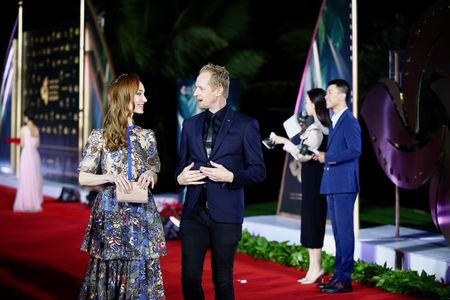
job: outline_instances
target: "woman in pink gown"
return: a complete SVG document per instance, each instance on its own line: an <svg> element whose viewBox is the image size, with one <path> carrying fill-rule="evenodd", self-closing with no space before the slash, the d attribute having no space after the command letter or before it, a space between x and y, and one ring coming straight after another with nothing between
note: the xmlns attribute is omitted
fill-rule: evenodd
<svg viewBox="0 0 450 300"><path fill-rule="evenodd" d="M20 137L21 145L22 149L20 163L19 183L13 209L16 212L38 212L42 210L41 206L43 201L42 190L42 182L40 157L37 148L39 145L39 128L34 124L30 115L25 111L24 117L25 125L21 128Z"/></svg>

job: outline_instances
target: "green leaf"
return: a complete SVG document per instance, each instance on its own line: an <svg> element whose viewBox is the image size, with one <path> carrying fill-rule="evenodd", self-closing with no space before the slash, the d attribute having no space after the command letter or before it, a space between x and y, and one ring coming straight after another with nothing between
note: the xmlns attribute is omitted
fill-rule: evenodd
<svg viewBox="0 0 450 300"><path fill-rule="evenodd" d="M266 55L261 52L256 51L252 50L244 50L234 54L229 60L226 65L227 68L234 77L244 81L250 80L254 78L260 71L263 66L267 60Z"/></svg>
<svg viewBox="0 0 450 300"><path fill-rule="evenodd" d="M411 270L393 270L386 267L386 263L382 266L363 262L359 260L355 262L352 279L366 285L373 286L395 293L412 295L416 297L421 297L441 299L450 299L450 287L437 282L434 275L429 275L423 270L420 275L415 271ZM283 265L295 267L303 269L307 269L309 263L308 250L302 246L296 245L289 245L287 241L279 243L272 241L268 241L263 237L251 235L247 230L244 230L241 241L238 247L238 251L254 257L276 262ZM324 252L322 254L322 265L327 273L334 273L334 257Z"/></svg>
<svg viewBox="0 0 450 300"><path fill-rule="evenodd" d="M167 54L167 63L163 73L168 77L178 78L185 76L189 77L198 72L198 67L208 63L209 59L215 51L222 49L228 46L228 42L219 36L212 28L200 26L195 26L179 32L173 37L170 49Z"/></svg>
<svg viewBox="0 0 450 300"><path fill-rule="evenodd" d="M239 41L241 36L246 36L245 32L247 31L250 20L249 1L245 0L229 2L221 8L222 10L218 17L216 28L218 33L225 39L230 41L235 39L239 39Z"/></svg>

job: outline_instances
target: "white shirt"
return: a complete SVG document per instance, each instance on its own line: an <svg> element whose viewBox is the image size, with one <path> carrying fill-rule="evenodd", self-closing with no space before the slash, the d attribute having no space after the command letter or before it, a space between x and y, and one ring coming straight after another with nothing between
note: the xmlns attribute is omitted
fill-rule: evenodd
<svg viewBox="0 0 450 300"><path fill-rule="evenodd" d="M332 123L332 127L335 128L336 125L341 115L342 115L344 111L348 109L348 107L345 107L345 108L338 112L333 114L332 118L331 119Z"/></svg>

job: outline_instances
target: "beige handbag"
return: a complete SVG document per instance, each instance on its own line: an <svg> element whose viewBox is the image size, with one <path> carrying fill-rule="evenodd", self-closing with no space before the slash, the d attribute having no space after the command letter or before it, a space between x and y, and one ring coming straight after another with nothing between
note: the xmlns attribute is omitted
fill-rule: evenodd
<svg viewBox="0 0 450 300"><path fill-rule="evenodd" d="M118 202L142 203L147 203L148 199L148 188L143 189L139 187L139 186L137 182L133 181L132 184L132 189L130 193L128 193L122 192L117 189L116 190L116 197Z"/></svg>

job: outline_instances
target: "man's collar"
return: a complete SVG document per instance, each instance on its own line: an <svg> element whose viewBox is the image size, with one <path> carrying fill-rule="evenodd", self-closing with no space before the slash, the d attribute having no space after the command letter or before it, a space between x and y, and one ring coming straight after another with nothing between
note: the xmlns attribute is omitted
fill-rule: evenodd
<svg viewBox="0 0 450 300"><path fill-rule="evenodd" d="M228 108L228 104L226 105L214 114L209 110L206 110L207 116L209 117L213 115L220 120L223 120L225 116L226 112Z"/></svg>
<svg viewBox="0 0 450 300"><path fill-rule="evenodd" d="M342 114L349 108L347 106L338 112L334 114L333 115L331 119L333 127L334 128L336 126L337 122Z"/></svg>

